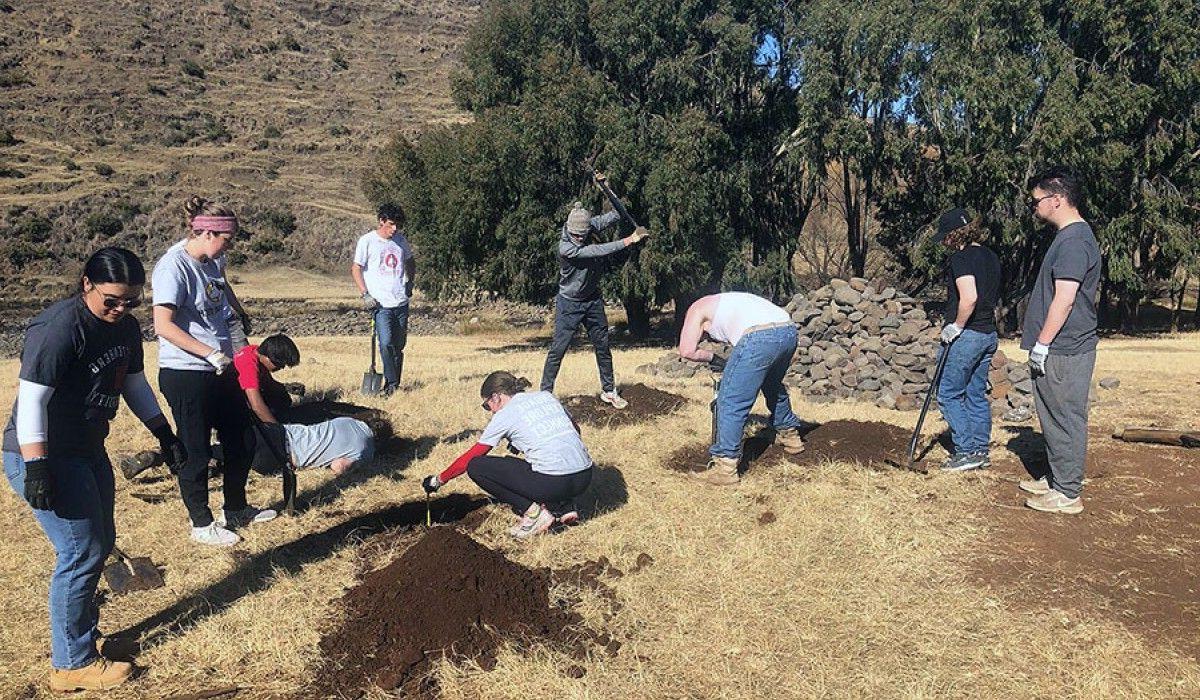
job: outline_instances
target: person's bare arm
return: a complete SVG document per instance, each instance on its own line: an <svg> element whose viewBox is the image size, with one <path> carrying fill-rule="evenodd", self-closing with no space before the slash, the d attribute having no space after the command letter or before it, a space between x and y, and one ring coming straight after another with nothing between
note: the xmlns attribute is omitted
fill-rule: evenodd
<svg viewBox="0 0 1200 700"><path fill-rule="evenodd" d="M351 268L351 275L357 287L360 294L366 294L367 292L362 270L363 270L362 266L357 263L352 263Z"/></svg>
<svg viewBox="0 0 1200 700"><path fill-rule="evenodd" d="M961 329L965 327L975 309L978 299L977 287L974 275L965 275L956 278L955 282L959 297L956 317L954 321L955 325Z"/></svg>
<svg viewBox="0 0 1200 700"><path fill-rule="evenodd" d="M1051 344L1064 325L1074 305L1076 296L1080 285L1079 281L1067 279L1055 279L1055 293L1050 305L1041 331L1036 341L1047 346Z"/></svg>
<svg viewBox="0 0 1200 700"><path fill-rule="evenodd" d="M703 329L706 319L707 302L702 299L692 304L687 313L681 331L678 349L679 355L685 359L701 362L711 361L714 356L712 352L698 348L698 344L703 334Z"/></svg>
<svg viewBox="0 0 1200 700"><path fill-rule="evenodd" d="M260 389L256 388L245 389L248 402L252 410L259 420L265 423L276 423L278 422L264 400Z"/></svg>
<svg viewBox="0 0 1200 700"><path fill-rule="evenodd" d="M157 304L152 308L155 334L183 350L204 359L215 352L219 351L219 348L213 348L197 340L177 324L174 320L176 309L173 305L163 304Z"/></svg>
<svg viewBox="0 0 1200 700"><path fill-rule="evenodd" d="M332 472L336 475L341 475L348 472L355 462L347 458L339 458L331 462L329 466Z"/></svg>

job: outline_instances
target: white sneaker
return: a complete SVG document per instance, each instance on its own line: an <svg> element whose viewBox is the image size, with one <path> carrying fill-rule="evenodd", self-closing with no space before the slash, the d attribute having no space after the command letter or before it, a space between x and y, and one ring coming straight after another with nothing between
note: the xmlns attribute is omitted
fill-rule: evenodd
<svg viewBox="0 0 1200 700"><path fill-rule="evenodd" d="M555 519L548 509L538 504L533 504L517 524L510 531L510 535L518 539L526 539L547 531L553 524Z"/></svg>
<svg viewBox="0 0 1200 700"><path fill-rule="evenodd" d="M601 401L610 405L617 409L623 409L627 407L628 402L619 396L615 389L610 392L601 392L599 396Z"/></svg>
<svg viewBox="0 0 1200 700"><path fill-rule="evenodd" d="M223 547L229 547L237 544L241 539L238 535L226 529L220 524L215 521L209 525L202 527L192 527L190 536L192 540L201 544Z"/></svg>
<svg viewBox="0 0 1200 700"><path fill-rule="evenodd" d="M1048 493L1051 489L1046 476L1035 480L1023 480L1018 483L1018 487L1023 491L1039 496Z"/></svg>
<svg viewBox="0 0 1200 700"><path fill-rule="evenodd" d="M234 529L252 524L271 521L277 517L277 511L270 509L259 509L248 505L243 509L236 511L223 510L217 520L223 527Z"/></svg>

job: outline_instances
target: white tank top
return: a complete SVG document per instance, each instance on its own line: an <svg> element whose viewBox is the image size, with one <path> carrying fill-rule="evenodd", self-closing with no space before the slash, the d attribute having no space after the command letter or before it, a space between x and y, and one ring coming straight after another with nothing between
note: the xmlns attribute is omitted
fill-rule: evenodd
<svg viewBox="0 0 1200 700"><path fill-rule="evenodd" d="M718 293L716 309L707 331L710 337L716 340L736 345L748 328L766 324L790 322L790 318L786 311L766 299L752 294L739 292Z"/></svg>

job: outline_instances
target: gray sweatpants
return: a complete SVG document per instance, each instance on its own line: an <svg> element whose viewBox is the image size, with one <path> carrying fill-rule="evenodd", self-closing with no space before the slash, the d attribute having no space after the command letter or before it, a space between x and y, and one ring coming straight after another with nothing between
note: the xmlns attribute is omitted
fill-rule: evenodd
<svg viewBox="0 0 1200 700"><path fill-rule="evenodd" d="M1046 474L1050 487L1070 498L1079 497L1082 488L1087 444L1089 391L1097 353L1093 351L1076 355L1050 355L1045 362L1046 375L1034 378L1034 394L1037 411L1045 442L1050 472Z"/></svg>

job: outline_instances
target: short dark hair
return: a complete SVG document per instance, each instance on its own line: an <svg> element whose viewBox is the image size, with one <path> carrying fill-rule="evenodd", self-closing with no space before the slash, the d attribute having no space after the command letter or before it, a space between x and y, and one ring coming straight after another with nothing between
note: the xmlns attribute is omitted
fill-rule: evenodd
<svg viewBox="0 0 1200 700"><path fill-rule="evenodd" d="M1029 185L1030 189L1037 188L1041 189L1048 193L1063 196L1072 207L1083 209L1084 201L1081 182L1076 173L1068 168L1061 166L1053 166L1043 171L1031 179Z"/></svg>
<svg viewBox="0 0 1200 700"><path fill-rule="evenodd" d="M387 220L391 221L398 226L402 226L405 222L406 218L403 209L397 204L388 202L379 206L377 213L378 219L381 221Z"/></svg>
<svg viewBox="0 0 1200 700"><path fill-rule="evenodd" d="M274 366L280 369L298 365L300 361L300 354L297 346L291 338L283 334L276 334L266 338L258 345L258 352L268 358Z"/></svg>
<svg viewBox="0 0 1200 700"><path fill-rule="evenodd" d="M519 378L506 371L495 371L487 376L481 386L480 392L481 398L486 399L497 393L512 396L531 386L530 382L524 378Z"/></svg>
<svg viewBox="0 0 1200 700"><path fill-rule="evenodd" d="M93 253L85 263L83 274L92 284L117 283L132 285L144 285L146 278L144 267L137 255L128 249L117 247L104 247Z"/></svg>

